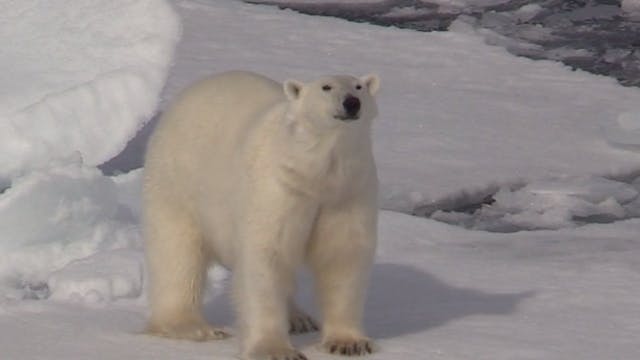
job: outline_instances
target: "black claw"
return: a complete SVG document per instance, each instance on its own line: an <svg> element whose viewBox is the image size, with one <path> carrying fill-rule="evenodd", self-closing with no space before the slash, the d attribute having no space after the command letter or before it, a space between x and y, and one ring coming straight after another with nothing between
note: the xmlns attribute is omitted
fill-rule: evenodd
<svg viewBox="0 0 640 360"><path fill-rule="evenodd" d="M330 349L330 353L335 353L337 350L337 345L333 344L335 345L331 345Z"/></svg>
<svg viewBox="0 0 640 360"><path fill-rule="evenodd" d="M343 355L347 355L347 348L343 347L340 349L340 353Z"/></svg>

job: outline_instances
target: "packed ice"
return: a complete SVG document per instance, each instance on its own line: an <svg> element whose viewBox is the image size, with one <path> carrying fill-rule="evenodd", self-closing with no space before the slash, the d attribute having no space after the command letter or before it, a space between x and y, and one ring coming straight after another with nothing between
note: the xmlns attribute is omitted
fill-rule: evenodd
<svg viewBox="0 0 640 360"><path fill-rule="evenodd" d="M433 219L463 226L470 229L500 232L510 232L526 230L557 229L591 223L606 223L640 216L640 189L638 185L640 177L635 179L630 183L594 176L570 176L534 181L524 186L514 188L502 187L492 196L491 200L470 212L450 211L437 211L432 214Z"/></svg>

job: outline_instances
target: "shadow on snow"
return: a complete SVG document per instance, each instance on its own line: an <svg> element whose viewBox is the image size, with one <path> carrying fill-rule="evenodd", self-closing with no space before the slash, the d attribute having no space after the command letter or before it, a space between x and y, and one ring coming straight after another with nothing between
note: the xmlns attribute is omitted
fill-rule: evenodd
<svg viewBox="0 0 640 360"><path fill-rule="evenodd" d="M445 324L451 321L468 316L479 315L508 315L514 313L521 301L534 295L532 291L520 293L489 293L475 289L458 287L447 284L434 276L420 269L400 264L380 263L374 265L365 311L365 326L368 335L373 338L384 339L425 331ZM205 303L205 312L207 319L216 325L230 326L233 321L233 311L229 297L228 285L226 291L217 291L214 297ZM298 299L301 306L319 319L314 307L311 277L305 273L299 280Z"/></svg>
<svg viewBox="0 0 640 360"><path fill-rule="evenodd" d="M449 285L423 270L400 264L383 263L375 265L372 276L372 281L366 306L365 325L370 336L374 338L392 338L407 334L419 332L443 325L453 320L474 315L508 315L515 312L520 302L534 295L532 291L521 293L493 294L478 290Z"/></svg>

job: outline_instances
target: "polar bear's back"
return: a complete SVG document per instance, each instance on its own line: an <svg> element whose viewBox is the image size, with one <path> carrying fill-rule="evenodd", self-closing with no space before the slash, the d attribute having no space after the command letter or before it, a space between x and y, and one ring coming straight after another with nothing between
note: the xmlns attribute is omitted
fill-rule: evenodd
<svg viewBox="0 0 640 360"><path fill-rule="evenodd" d="M233 71L206 78L189 87L174 101L163 115L148 144L145 162L145 183L163 192L175 195L175 200L179 200L177 194L203 188L201 181L207 181L208 186L215 185L224 186L221 179L231 177L233 162L241 153L240 146L245 143L251 128L257 126L266 113L277 104L285 101L285 97L281 84L263 76L249 72Z"/></svg>
<svg viewBox="0 0 640 360"><path fill-rule="evenodd" d="M222 136L227 139L250 122L255 121L270 107L279 102L284 101L285 97L281 85L275 81L255 73L240 71L232 71L209 77L190 86L172 104L161 120L155 133L159 138L166 132L168 136L176 139L183 135L191 137L197 136L208 142L214 137ZM241 132L237 135L243 135L247 133Z"/></svg>

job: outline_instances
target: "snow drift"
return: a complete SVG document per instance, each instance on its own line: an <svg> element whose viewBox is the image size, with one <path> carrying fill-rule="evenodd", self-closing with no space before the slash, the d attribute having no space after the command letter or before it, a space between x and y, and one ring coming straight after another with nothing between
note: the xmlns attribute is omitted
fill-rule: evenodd
<svg viewBox="0 0 640 360"><path fill-rule="evenodd" d="M87 165L98 165L119 153L130 139L155 111L159 92L163 86L180 28L177 16L166 1L142 0L137 1L123 0L68 0L52 2L44 0L18 0L0 3L0 37L2 44L0 87L0 179L7 183L7 179L43 165L54 159L65 158L78 151Z"/></svg>

